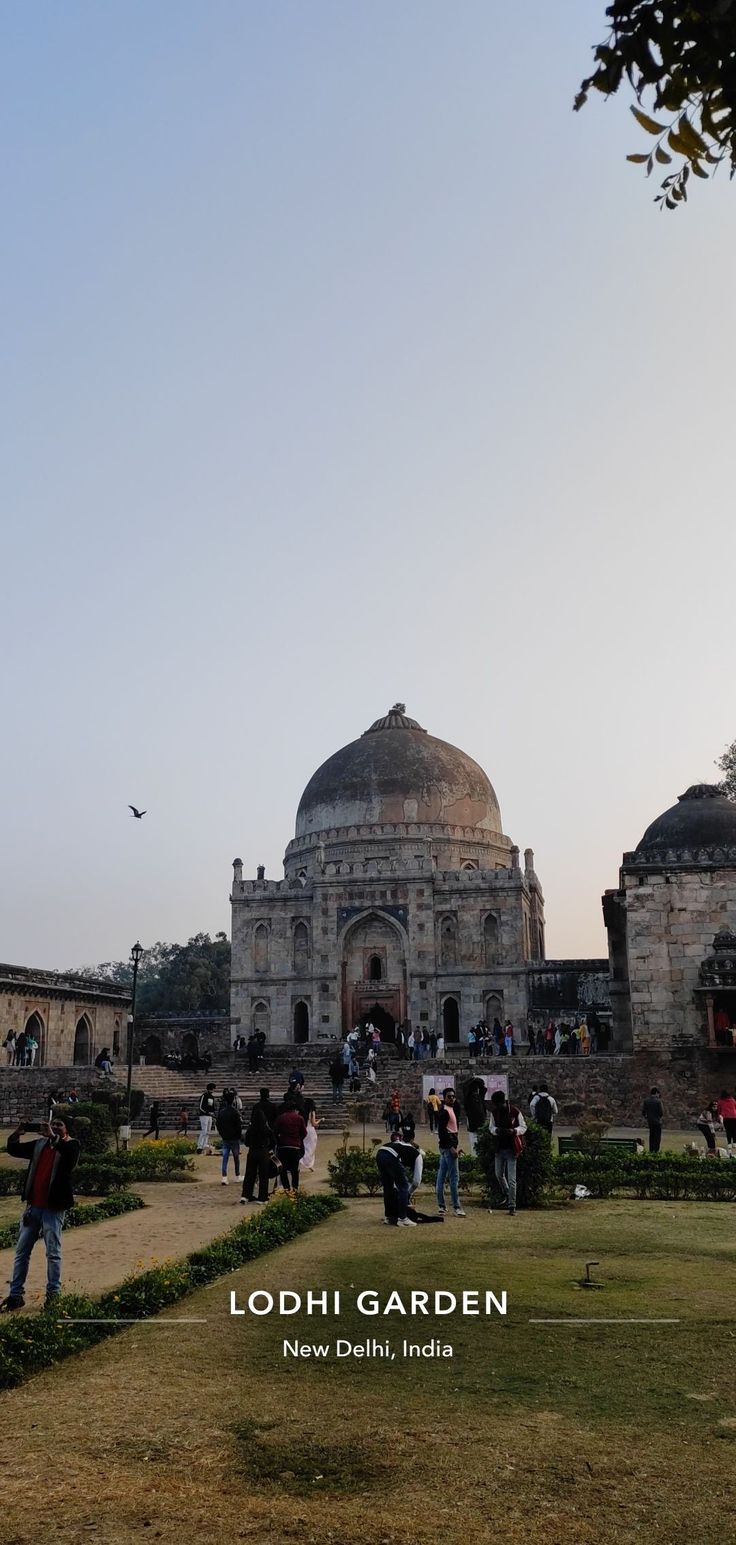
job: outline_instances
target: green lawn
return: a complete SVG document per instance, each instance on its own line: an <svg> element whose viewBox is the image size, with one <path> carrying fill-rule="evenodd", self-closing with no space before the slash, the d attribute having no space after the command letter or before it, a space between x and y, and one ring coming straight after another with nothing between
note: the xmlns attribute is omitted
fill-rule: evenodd
<svg viewBox="0 0 736 1545"><path fill-rule="evenodd" d="M591 1201L557 1211L491 1217L478 1206L438 1227L398 1230L380 1227L380 1204L365 1199L306 1236L189 1299L172 1314L207 1320L205 1325L135 1329L3 1397L5 1430L24 1433L25 1474L4 1470L4 1522L22 1538L28 1472L46 1475L34 1501L34 1521L46 1539L73 1545L96 1523L108 1545L121 1545L146 1531L166 1545L188 1538L220 1540L224 1508L236 1539L367 1545L436 1545L437 1539L503 1541L503 1545L616 1545L726 1542L736 1536L736 1392L732 1372L736 1342L736 1206ZM509 1317L415 1320L362 1317L351 1306L358 1290L507 1289ZM242 1305L252 1289L341 1290L342 1317L230 1317L230 1289ZM396 1360L283 1360L283 1340L334 1344L337 1336L356 1342L390 1339ZM535 1326L532 1318L678 1318L678 1325ZM453 1360L404 1359L398 1354L403 1341L452 1343ZM589 1259L602 1290L589 1293L576 1286Z"/></svg>

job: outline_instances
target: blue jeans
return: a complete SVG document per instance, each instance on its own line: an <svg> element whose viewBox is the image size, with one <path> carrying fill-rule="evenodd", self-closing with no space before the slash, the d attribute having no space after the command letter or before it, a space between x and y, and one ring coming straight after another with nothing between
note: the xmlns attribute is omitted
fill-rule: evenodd
<svg viewBox="0 0 736 1545"><path fill-rule="evenodd" d="M509 1207L515 1208L516 1202L517 1176L517 1157L513 1152L505 1150L498 1150L495 1155L494 1164L495 1174L501 1188L508 1201Z"/></svg>
<svg viewBox="0 0 736 1545"><path fill-rule="evenodd" d="M22 1216L9 1291L11 1298L22 1297L32 1251L39 1237L43 1237L47 1260L47 1284L46 1295L47 1301L61 1293L61 1240L64 1212L38 1208L34 1206L27 1206Z"/></svg>
<svg viewBox="0 0 736 1545"><path fill-rule="evenodd" d="M231 1153L234 1161L235 1176L239 1178L240 1170L240 1145L239 1141L235 1141L229 1142L223 1139L222 1156L222 1176L227 1177L228 1161Z"/></svg>
<svg viewBox="0 0 736 1545"><path fill-rule="evenodd" d="M459 1170L457 1150L451 1149L442 1149L440 1153L440 1159L437 1177L436 1188L438 1207L443 1211L445 1206L444 1189L446 1181L449 1180L452 1205L457 1210L460 1206L458 1187L458 1176Z"/></svg>

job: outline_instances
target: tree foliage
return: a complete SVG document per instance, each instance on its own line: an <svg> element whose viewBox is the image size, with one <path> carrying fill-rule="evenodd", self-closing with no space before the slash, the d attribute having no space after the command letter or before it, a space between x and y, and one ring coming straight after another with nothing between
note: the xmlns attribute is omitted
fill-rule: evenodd
<svg viewBox="0 0 736 1545"><path fill-rule="evenodd" d="M716 764L724 775L720 786L723 792L731 799L736 801L736 740L726 748Z"/></svg>
<svg viewBox="0 0 736 1545"><path fill-rule="evenodd" d="M229 1000L231 949L225 932L218 932L213 940L207 933L197 934L183 945L158 942L145 951L139 967L137 995L137 1013L141 1015L163 1012L213 1012L227 1010ZM132 982L132 967L129 961L105 962L82 973L120 985L129 987Z"/></svg>
<svg viewBox="0 0 736 1545"><path fill-rule="evenodd" d="M706 180L722 161L729 161L731 177L736 171L736 0L700 0L692 5L685 0L614 0L605 10L611 26L606 40L594 49L595 69L582 83L574 104L577 111L586 103L591 88L608 97L616 93L625 77L634 92L637 103L630 108L641 129L655 141L646 151L631 153L626 159L645 167L647 176L658 166L675 168L665 175L655 201L662 208L674 209L687 200L690 176Z"/></svg>

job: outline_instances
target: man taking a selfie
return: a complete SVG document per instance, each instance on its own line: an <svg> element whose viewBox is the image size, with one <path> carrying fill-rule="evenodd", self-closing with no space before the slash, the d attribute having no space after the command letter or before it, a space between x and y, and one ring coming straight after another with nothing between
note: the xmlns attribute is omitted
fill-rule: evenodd
<svg viewBox="0 0 736 1545"><path fill-rule="evenodd" d="M25 1204L16 1248L9 1294L0 1307L5 1312L22 1308L24 1304L24 1288L32 1251L39 1238L43 1238L47 1260L46 1305L58 1296L61 1290L61 1234L65 1213L74 1203L71 1176L79 1158L79 1142L69 1136L65 1122L59 1118L36 1126L22 1121L7 1139L7 1152L13 1156L30 1162L22 1193ZM26 1131L40 1134L27 1143L19 1142L21 1135Z"/></svg>

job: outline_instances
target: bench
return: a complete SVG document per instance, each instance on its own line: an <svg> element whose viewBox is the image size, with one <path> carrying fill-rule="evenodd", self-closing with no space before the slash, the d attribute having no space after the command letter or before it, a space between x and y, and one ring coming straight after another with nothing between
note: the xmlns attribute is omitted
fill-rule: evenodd
<svg viewBox="0 0 736 1545"><path fill-rule="evenodd" d="M606 1152L623 1152L636 1154L643 1150L643 1146L638 1138L603 1138L596 1145L597 1151ZM559 1137L558 1142L558 1154L581 1152L587 1151L581 1146L581 1140L571 1137Z"/></svg>

